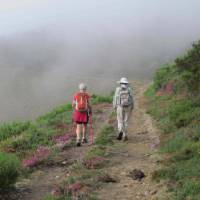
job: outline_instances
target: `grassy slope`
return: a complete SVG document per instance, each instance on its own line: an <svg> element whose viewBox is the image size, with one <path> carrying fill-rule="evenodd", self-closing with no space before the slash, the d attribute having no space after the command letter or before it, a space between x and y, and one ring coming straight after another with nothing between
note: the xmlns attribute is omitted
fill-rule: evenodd
<svg viewBox="0 0 200 200"><path fill-rule="evenodd" d="M53 145L52 137L65 133L70 131L71 125L72 108L70 104L60 106L54 109L50 112L44 115L39 117L35 121L19 122L5 123L0 125L0 149L2 153L0 155L0 164L1 162L0 171L0 179L12 178L13 180L8 181L1 183L1 185L7 187L11 184L15 182L16 178L19 174L23 175L25 169L19 168L19 161L21 161L26 157L32 153L36 151L39 146L43 146L51 148ZM92 104L107 103L112 103L112 96L106 96L92 95ZM17 170L19 173L12 177L10 173L15 170ZM5 169L7 169L7 177L5 177ZM16 165L16 169L12 168ZM10 163L13 163L11 167ZM6 159L8 162L5 162ZM6 152L7 154L3 153ZM8 157L9 159L5 158ZM8 160L11 159L12 161Z"/></svg>
<svg viewBox="0 0 200 200"><path fill-rule="evenodd" d="M145 94L148 100L149 104L148 112L156 119L158 126L162 132L161 139L161 144L160 151L166 159L163 163L163 168L154 173L153 178L158 181L162 179L169 181L169 189L172 193L174 199L179 200L190 199L195 200L200 199L200 104L199 97L196 92L191 91L187 84L186 77L185 75L187 71L182 72L178 70L177 64L176 63L170 66L166 66L158 70L155 76L153 85L147 90ZM171 81L173 81L173 91L166 91L166 85ZM188 58L187 54L183 59Z"/></svg>

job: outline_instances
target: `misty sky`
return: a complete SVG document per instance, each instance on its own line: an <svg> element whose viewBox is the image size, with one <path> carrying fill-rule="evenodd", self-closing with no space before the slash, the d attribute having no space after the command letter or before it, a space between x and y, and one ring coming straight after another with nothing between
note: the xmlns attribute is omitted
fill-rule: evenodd
<svg viewBox="0 0 200 200"><path fill-rule="evenodd" d="M5 0L0 0L0 12L1 30L0 35L9 35L34 30L45 29L56 27L60 31L66 31L78 35L82 34L87 35L97 34L103 31L107 34L137 34L145 30L152 30L151 27L157 27L158 30L171 34L175 33L186 36L190 33L194 38L200 22L199 10L200 6L200 1L196 0L171 0L167 1L155 0L77 0ZM177 29L182 30L185 32L181 34Z"/></svg>
<svg viewBox="0 0 200 200"><path fill-rule="evenodd" d="M80 63L88 69L96 69L108 67L112 70L115 68L117 74L123 66L129 73L130 66L134 66L135 72L139 72L138 76L148 71L153 66L173 60L178 55L199 38L200 32L200 16L199 12L200 4L199 0L173 0L168 1L154 0L68 0L0 0L0 54L3 47L2 60L6 59L12 62L3 62L4 67L11 66L17 68L27 68L26 59L34 54L31 67L42 68L46 65L59 66L64 65L73 68L80 68ZM12 57L25 60L21 65ZM40 66L36 66L35 61L40 62ZM28 56L27 48L30 48ZM48 63L47 58L51 58Z"/></svg>
<svg viewBox="0 0 200 200"><path fill-rule="evenodd" d="M76 90L78 83L83 81L87 83L91 91L99 92L110 91L121 76L126 76L130 79L151 79L155 69L164 63L173 61L174 58L181 55L190 47L192 43L200 38L200 0L171 0L167 1L159 0L5 0L0 0L0 78L1 82L0 89L0 120L20 119L31 118L46 111L56 105L66 102L66 99L70 99L74 90Z"/></svg>

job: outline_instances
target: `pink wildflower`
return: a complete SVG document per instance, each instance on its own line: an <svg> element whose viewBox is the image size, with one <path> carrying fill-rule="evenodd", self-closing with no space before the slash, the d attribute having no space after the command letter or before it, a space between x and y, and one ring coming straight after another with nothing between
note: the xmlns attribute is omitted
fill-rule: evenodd
<svg viewBox="0 0 200 200"><path fill-rule="evenodd" d="M51 153L51 150L48 148L43 146L39 146L37 150L33 153L33 155L26 159L25 159L22 161L22 165L25 167L33 167L37 165L43 160L47 158Z"/></svg>
<svg viewBox="0 0 200 200"><path fill-rule="evenodd" d="M64 133L66 134L54 136L52 139L54 143L65 143L71 139L72 135L68 133Z"/></svg>

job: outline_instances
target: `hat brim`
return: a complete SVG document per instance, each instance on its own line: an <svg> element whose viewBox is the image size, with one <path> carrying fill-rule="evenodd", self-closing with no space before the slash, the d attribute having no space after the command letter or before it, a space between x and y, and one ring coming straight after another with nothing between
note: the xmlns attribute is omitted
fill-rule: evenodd
<svg viewBox="0 0 200 200"><path fill-rule="evenodd" d="M129 82L125 82L117 81L118 84L129 84Z"/></svg>

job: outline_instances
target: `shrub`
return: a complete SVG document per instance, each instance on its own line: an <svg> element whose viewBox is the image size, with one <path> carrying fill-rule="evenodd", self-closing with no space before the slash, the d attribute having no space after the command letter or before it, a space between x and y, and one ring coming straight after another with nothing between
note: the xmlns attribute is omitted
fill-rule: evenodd
<svg viewBox="0 0 200 200"><path fill-rule="evenodd" d="M10 186L15 183L19 174L20 163L18 159L15 155L3 153L0 153L0 188L6 188Z"/></svg>

